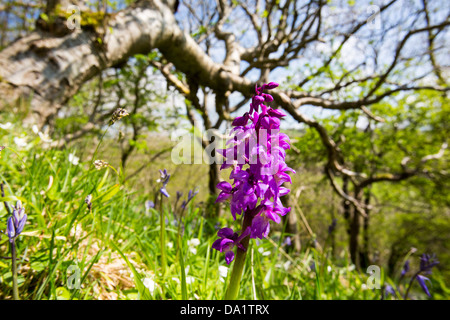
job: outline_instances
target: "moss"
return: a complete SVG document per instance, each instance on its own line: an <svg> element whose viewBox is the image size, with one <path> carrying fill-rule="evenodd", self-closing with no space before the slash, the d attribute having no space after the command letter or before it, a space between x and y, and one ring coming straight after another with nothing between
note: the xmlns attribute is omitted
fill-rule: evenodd
<svg viewBox="0 0 450 320"><path fill-rule="evenodd" d="M111 15L104 12L81 11L80 13L81 17L80 22L81 27L91 27L95 28L103 26L105 20ZM62 17L67 19L75 13L64 10L58 5L54 12L54 17ZM54 19L50 20L54 22Z"/></svg>
<svg viewBox="0 0 450 320"><path fill-rule="evenodd" d="M108 15L103 12L81 12L81 26L95 26L93 27L103 26L103 24Z"/></svg>

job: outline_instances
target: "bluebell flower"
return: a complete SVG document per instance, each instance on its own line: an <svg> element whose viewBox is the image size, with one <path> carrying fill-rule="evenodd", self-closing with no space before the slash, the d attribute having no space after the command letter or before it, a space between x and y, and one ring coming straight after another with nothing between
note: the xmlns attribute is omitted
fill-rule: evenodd
<svg viewBox="0 0 450 320"><path fill-rule="evenodd" d="M154 202L150 200L146 200L148 201L145 201L145 207L147 211L151 208L154 208L155 206Z"/></svg>
<svg viewBox="0 0 450 320"><path fill-rule="evenodd" d="M409 261L408 259L405 263L401 272L401 277L405 276L405 274L409 271L410 267Z"/></svg>
<svg viewBox="0 0 450 320"><path fill-rule="evenodd" d="M328 232L329 234L333 233L336 228L337 223L337 219L335 217L332 221L332 222L328 228Z"/></svg>
<svg viewBox="0 0 450 320"><path fill-rule="evenodd" d="M168 174L166 169L164 169L164 171L159 170L160 172L160 179L157 180L157 181L162 183L162 188L161 186L160 191L166 198L170 197L166 189L166 187L170 178L170 174Z"/></svg>
<svg viewBox="0 0 450 320"><path fill-rule="evenodd" d="M420 259L420 272L422 272L426 274L430 274L431 273L431 269L438 264L439 264L439 261L436 260L434 254L432 255L427 254L423 253Z"/></svg>
<svg viewBox="0 0 450 320"><path fill-rule="evenodd" d="M291 237L287 236L289 237L286 237L282 245L291 246L292 244Z"/></svg>
<svg viewBox="0 0 450 320"><path fill-rule="evenodd" d="M424 292L430 297L432 297L426 285L426 281L431 281L426 277L421 274L431 274L431 269L435 266L440 262L436 260L434 253L433 255L426 254L422 254L420 258L420 268L411 279L410 284L407 290L405 295L405 299L407 299L408 294L412 284L416 279ZM409 264L405 264L404 270L409 268Z"/></svg>
<svg viewBox="0 0 450 320"><path fill-rule="evenodd" d="M199 192L198 190L192 191L194 190L189 190L188 196L187 200L184 200L181 205L181 208L184 209L187 205Z"/></svg>
<svg viewBox="0 0 450 320"><path fill-rule="evenodd" d="M16 205L13 209L12 216L9 217L7 223L7 234L11 243L15 241L14 240L23 230L27 219L27 215L23 212L25 211L22 205L21 201L17 201Z"/></svg>
<svg viewBox="0 0 450 320"><path fill-rule="evenodd" d="M431 297L431 295L426 285L425 281L429 281L432 282L426 277L421 275L417 275L417 280L425 293L430 297Z"/></svg>
<svg viewBox="0 0 450 320"><path fill-rule="evenodd" d="M389 285L386 285L385 290L385 294L386 298L390 296L388 295L391 295L395 297L396 295L396 293L394 289L391 285L387 284Z"/></svg>

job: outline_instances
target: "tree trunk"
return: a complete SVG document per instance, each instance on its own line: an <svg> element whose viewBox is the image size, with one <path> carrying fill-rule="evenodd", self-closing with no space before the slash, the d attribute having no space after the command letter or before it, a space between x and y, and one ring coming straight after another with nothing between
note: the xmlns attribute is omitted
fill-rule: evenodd
<svg viewBox="0 0 450 320"><path fill-rule="evenodd" d="M285 232L293 235L291 238L291 242L292 246L288 247L286 251L293 251L298 253L301 249L300 235L297 227L298 223L297 215L292 211L286 215L282 217L283 225L286 223L286 228ZM283 206L288 207L292 207L290 204L290 193L280 198Z"/></svg>
<svg viewBox="0 0 450 320"><path fill-rule="evenodd" d="M369 240L369 217L370 211L366 209L365 214L366 212L366 217L363 218L363 241L361 253L360 258L361 266L363 269L367 269L367 268L371 263L370 257ZM365 197L364 202L367 208L368 206L369 206L371 193L369 188L367 188L365 193Z"/></svg>
<svg viewBox="0 0 450 320"><path fill-rule="evenodd" d="M214 163L209 166L209 172L208 189L209 191L207 203L207 216L216 218L220 216L222 207L220 203L215 203L218 194L216 186L220 182L219 173L219 166Z"/></svg>
<svg viewBox="0 0 450 320"><path fill-rule="evenodd" d="M329 233L331 253L331 257L333 258L335 257L336 245L336 230L334 230L330 233ZM336 218L336 210L334 198L335 193L332 193L330 201L331 201L331 207L332 205L331 212L331 221L333 222Z"/></svg>
<svg viewBox="0 0 450 320"><path fill-rule="evenodd" d="M350 257L352 262L358 270L360 268L359 249L360 220L361 219L360 215L355 207L352 207L351 214L350 234L349 237L349 245ZM362 190L355 188L354 193L354 197L359 203L362 196Z"/></svg>
<svg viewBox="0 0 450 320"><path fill-rule="evenodd" d="M349 241L349 245L350 257L353 264L359 269L359 241L360 217L357 211L356 210L352 210L352 217L351 224Z"/></svg>
<svg viewBox="0 0 450 320"><path fill-rule="evenodd" d="M356 261L354 253L352 253L354 249L352 249L355 245L354 232L355 228L354 223L355 213L351 206L350 201L343 199L342 201L343 215L345 219L346 223L346 229L348 237L349 244L348 248L350 253L350 258L353 263ZM343 185L342 189L345 194L349 194L349 186L348 188L349 179L346 175L343 178ZM357 242L357 236L356 239Z"/></svg>
<svg viewBox="0 0 450 320"><path fill-rule="evenodd" d="M351 209L350 202L347 200L343 199L342 201L343 215L345 220L347 224L347 229L346 227L347 233L350 237L351 216ZM342 189L345 194L349 194L348 191L348 184L349 178L346 176L344 176L343 179L343 185Z"/></svg>

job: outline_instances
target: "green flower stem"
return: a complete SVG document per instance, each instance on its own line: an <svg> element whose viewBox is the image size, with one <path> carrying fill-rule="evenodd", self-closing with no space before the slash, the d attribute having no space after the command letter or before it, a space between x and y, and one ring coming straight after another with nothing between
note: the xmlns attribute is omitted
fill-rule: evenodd
<svg viewBox="0 0 450 320"><path fill-rule="evenodd" d="M237 251L232 271L229 284L224 298L226 300L236 300L238 296L242 275L245 264L245 260L247 253L249 244L250 236L248 236L242 239L241 243L245 249L245 251L238 248L237 247ZM247 228L251 226L252 216L244 213L244 218L242 227L242 231L246 230Z"/></svg>
<svg viewBox="0 0 450 320"><path fill-rule="evenodd" d="M165 218L163 204L163 196L161 193L160 198L160 235L161 255L161 268L162 276L166 275L165 274L166 266L165 243Z"/></svg>
<svg viewBox="0 0 450 320"><path fill-rule="evenodd" d="M409 285L404 296L404 300L407 300L408 298L409 293L411 288L414 281L420 273L420 271L419 271L414 274L414 275L411 279L409 283Z"/></svg>
<svg viewBox="0 0 450 320"><path fill-rule="evenodd" d="M91 169L94 161L100 146L107 132L111 126L112 125L108 125L108 126L103 133L98 144L97 145L91 160L90 167Z"/></svg>
<svg viewBox="0 0 450 320"><path fill-rule="evenodd" d="M15 240L12 240L14 241L10 243L11 245L11 250L12 270L13 290L13 299L16 300L21 300L19 299L18 286L17 275L16 256L16 251Z"/></svg>

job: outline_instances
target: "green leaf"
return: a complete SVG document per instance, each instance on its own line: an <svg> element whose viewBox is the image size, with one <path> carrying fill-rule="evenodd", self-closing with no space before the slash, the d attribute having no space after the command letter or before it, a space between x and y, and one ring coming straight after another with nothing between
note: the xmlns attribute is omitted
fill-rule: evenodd
<svg viewBox="0 0 450 320"><path fill-rule="evenodd" d="M111 243L114 248L120 255L125 261L128 266L131 270L134 276L135 285L138 290L141 299L148 300L152 300L152 297L149 291L143 284L142 279L141 281L141 276L127 258L117 246L112 242Z"/></svg>
<svg viewBox="0 0 450 320"><path fill-rule="evenodd" d="M115 185L111 187L105 192L98 197L93 200L96 201L97 201L101 199L102 202L105 202L112 198L114 195L118 193L120 189L120 185L119 184L115 184Z"/></svg>
<svg viewBox="0 0 450 320"><path fill-rule="evenodd" d="M49 22L49 18L47 14L43 13L41 13L40 16L44 21L48 23Z"/></svg>

